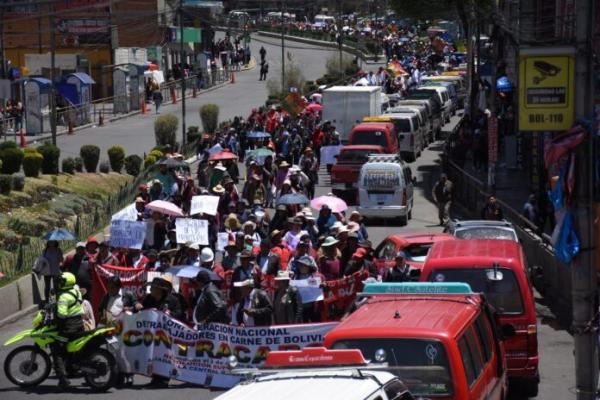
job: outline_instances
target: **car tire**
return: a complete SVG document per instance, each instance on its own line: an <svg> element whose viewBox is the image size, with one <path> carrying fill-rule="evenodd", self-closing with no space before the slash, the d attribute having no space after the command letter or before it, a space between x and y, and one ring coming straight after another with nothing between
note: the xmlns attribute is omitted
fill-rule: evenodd
<svg viewBox="0 0 600 400"><path fill-rule="evenodd" d="M400 226L406 226L408 223L408 214L405 216L400 216L399 219Z"/></svg>

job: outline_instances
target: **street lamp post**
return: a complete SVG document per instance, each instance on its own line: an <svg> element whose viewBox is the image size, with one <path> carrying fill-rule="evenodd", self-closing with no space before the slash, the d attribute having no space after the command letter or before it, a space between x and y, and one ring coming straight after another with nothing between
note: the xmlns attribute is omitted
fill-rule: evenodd
<svg viewBox="0 0 600 400"><path fill-rule="evenodd" d="M180 36L180 58L182 90L182 152L186 142L186 96L185 98L186 85L184 65L185 56L184 49L184 32L183 9L183 0L180 0L179 9Z"/></svg>

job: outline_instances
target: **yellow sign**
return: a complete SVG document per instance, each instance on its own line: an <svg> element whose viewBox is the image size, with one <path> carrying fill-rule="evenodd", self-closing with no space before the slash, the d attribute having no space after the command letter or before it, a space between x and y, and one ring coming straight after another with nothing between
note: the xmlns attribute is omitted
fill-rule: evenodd
<svg viewBox="0 0 600 400"><path fill-rule="evenodd" d="M575 91L574 84L575 60L573 54L552 55L545 55L525 54L521 53L520 58L519 103L519 131L561 131L570 129L574 122Z"/></svg>

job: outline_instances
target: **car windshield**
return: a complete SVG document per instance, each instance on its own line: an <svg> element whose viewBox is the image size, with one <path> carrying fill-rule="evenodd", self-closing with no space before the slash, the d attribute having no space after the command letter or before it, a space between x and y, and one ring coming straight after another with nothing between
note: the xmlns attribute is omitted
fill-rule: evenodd
<svg viewBox="0 0 600 400"><path fill-rule="evenodd" d="M493 227L479 226L477 227L462 227L455 230L454 236L461 239L487 239L510 240L517 242L519 241L516 234L513 230L499 227Z"/></svg>
<svg viewBox="0 0 600 400"><path fill-rule="evenodd" d="M422 263L425 262L427 255L433 244L434 243L424 243L426 244L411 245L402 249L406 256L406 261L418 262Z"/></svg>
<svg viewBox="0 0 600 400"><path fill-rule="evenodd" d="M352 144L357 145L378 145L383 147L387 147L387 141L384 132L380 131L355 131L352 137Z"/></svg>
<svg viewBox="0 0 600 400"><path fill-rule="evenodd" d="M365 163L368 159L368 155L375 152L372 150L367 150L354 149L350 150L343 150L338 157L337 162L355 163Z"/></svg>
<svg viewBox="0 0 600 400"><path fill-rule="evenodd" d="M384 362L388 364L390 372L395 373L408 388L412 395L421 396L450 395L452 391L452 380L450 375L447 355L442 343L436 340L430 340L402 338L387 339L377 338L357 339L339 341L333 345L333 349L360 349L366 359L375 361L376 352L378 356L377 362Z"/></svg>
<svg viewBox="0 0 600 400"><path fill-rule="evenodd" d="M519 314L523 313L523 303L518 282L513 271L507 268L498 268L495 280L489 278L495 274L493 268L472 267L474 268L436 270L430 275L429 280L435 282L463 282L468 283L474 292L484 293L499 314Z"/></svg>

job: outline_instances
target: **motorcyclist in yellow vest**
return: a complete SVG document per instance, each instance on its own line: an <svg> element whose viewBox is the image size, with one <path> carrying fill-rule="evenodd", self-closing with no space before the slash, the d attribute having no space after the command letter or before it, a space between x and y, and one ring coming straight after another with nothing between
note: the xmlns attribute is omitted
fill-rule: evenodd
<svg viewBox="0 0 600 400"><path fill-rule="evenodd" d="M79 337L84 330L83 319L82 295L76 284L76 278L71 272L63 272L59 278L58 283L57 304L55 318L56 324L59 330L59 335L64 337L70 340ZM56 341L52 346L52 352L54 357L55 369L61 387L68 387L70 383L67 378L66 368L65 367L66 343Z"/></svg>

